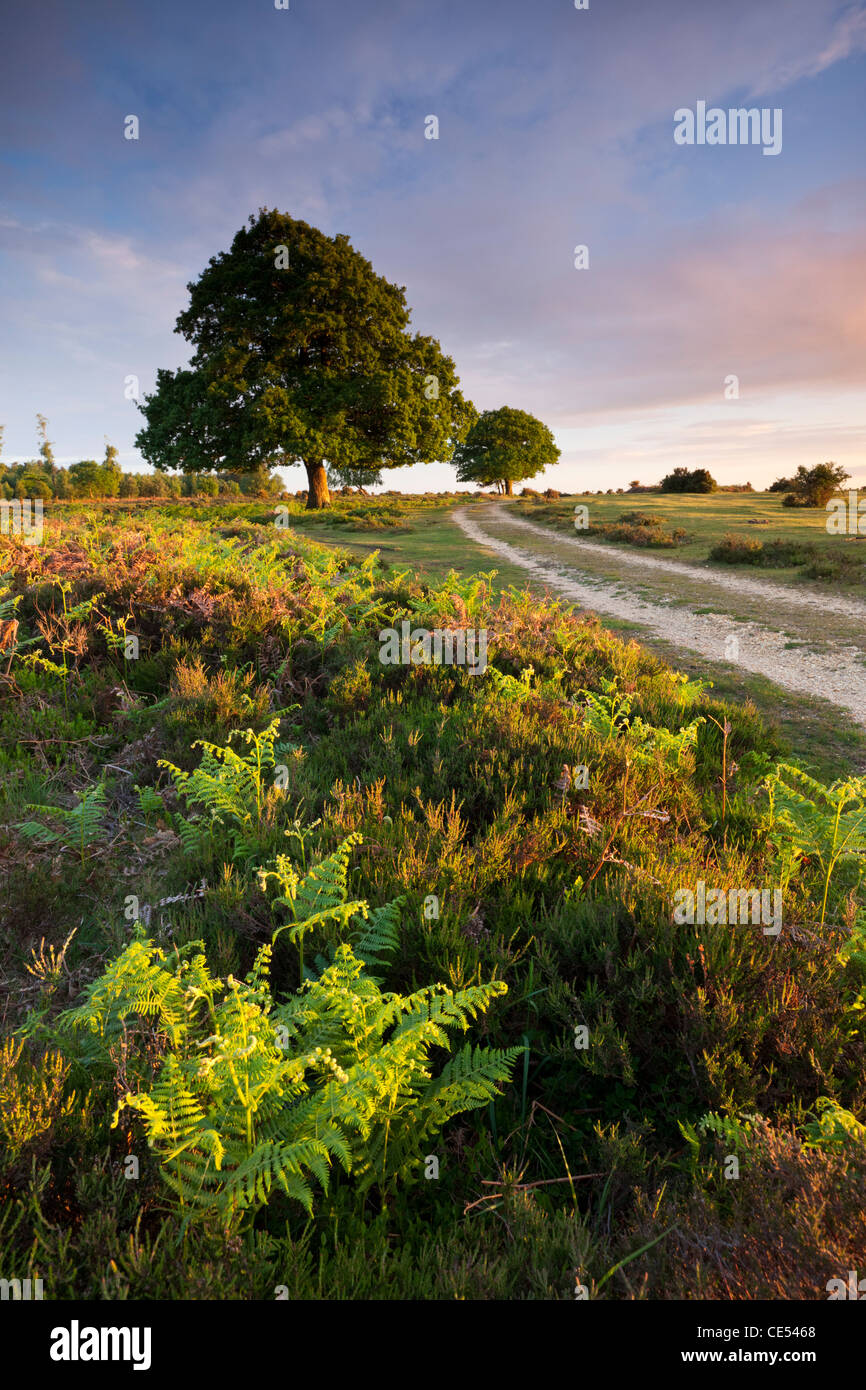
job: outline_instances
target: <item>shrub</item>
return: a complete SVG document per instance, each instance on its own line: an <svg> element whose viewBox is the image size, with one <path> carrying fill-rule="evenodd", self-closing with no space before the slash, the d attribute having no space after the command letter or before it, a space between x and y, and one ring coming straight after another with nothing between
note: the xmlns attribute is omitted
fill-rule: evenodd
<svg viewBox="0 0 866 1390"><path fill-rule="evenodd" d="M803 465L799 466L797 473L789 483L790 491L783 501L783 505L787 507L800 506L814 508L823 507L850 476L843 467L832 462L827 462L807 470ZM775 483L771 490L776 490ZM777 480L781 483L785 480Z"/></svg>
<svg viewBox="0 0 866 1390"><path fill-rule="evenodd" d="M678 467L662 479L659 489L664 493L687 493L704 494L713 492L718 489L717 483L706 469L689 470L683 467Z"/></svg>
<svg viewBox="0 0 866 1390"><path fill-rule="evenodd" d="M491 1102L522 1048L498 1051L467 1044L433 1076L432 1049L450 1049L449 1032L462 1029L508 988L499 980L454 991L436 983L408 995L384 994L368 969L396 946L396 903L370 912L365 902L346 902L346 867L354 835L300 881L284 862L277 874L299 919L288 925L294 939L334 921L345 927L361 918L353 943L340 942L318 975L309 975L295 993L278 1003L270 991L271 944L262 946L245 981L214 978L198 940L167 953L137 929L134 941L86 991L84 1002L61 1017L60 1027L83 1035L90 1065L107 1064L133 1019L144 1024L153 1038L166 1038L165 1054L153 1083L123 1097L112 1120L115 1127L125 1107L138 1111L166 1183L179 1199L187 1221L216 1219L225 1231L237 1226L244 1212L264 1205L277 1188L312 1212L314 1179L326 1192L332 1161L337 1160L362 1191L374 1184L382 1188L414 1178L432 1139L453 1115Z"/></svg>
<svg viewBox="0 0 866 1390"><path fill-rule="evenodd" d="M722 540L712 547L709 553L709 559L720 563L735 564L759 564L763 547L763 543L752 538L742 537L727 533Z"/></svg>

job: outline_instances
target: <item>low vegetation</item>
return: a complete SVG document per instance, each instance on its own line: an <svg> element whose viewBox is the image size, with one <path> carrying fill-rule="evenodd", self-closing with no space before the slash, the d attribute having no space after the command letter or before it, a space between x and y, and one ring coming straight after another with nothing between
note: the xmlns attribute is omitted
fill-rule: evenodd
<svg viewBox="0 0 866 1390"><path fill-rule="evenodd" d="M18 623L0 703L3 1019L0 1059L0 1275L43 1279L50 1298L388 1298L574 1298L576 1285L596 1298L813 1297L863 1256L866 1097L865 779L823 785L795 761L751 704L731 704L568 607L453 572L441 581L321 545L262 502L171 508L51 508L40 547L0 537L1 602ZM486 628L488 668L380 663L378 632L406 621L419 628ZM676 921L675 894L696 887L783 892L784 929Z"/></svg>

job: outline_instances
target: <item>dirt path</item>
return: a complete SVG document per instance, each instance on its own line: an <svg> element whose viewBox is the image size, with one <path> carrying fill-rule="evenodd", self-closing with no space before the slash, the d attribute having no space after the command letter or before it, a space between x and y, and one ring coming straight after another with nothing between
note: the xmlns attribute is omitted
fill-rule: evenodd
<svg viewBox="0 0 866 1390"><path fill-rule="evenodd" d="M675 646L696 652L716 662L734 662L788 690L825 699L846 710L859 725L866 728L866 670L860 645L840 645L822 653L790 647L791 636L754 621L745 622L725 613L702 614L680 603L646 599L623 589L623 580L593 577L580 567L581 553L602 553L610 564L610 548L550 532L509 512L507 508L489 505L471 515L466 508L457 508L451 517L470 539L524 570L551 589L591 610L636 624ZM673 561L634 555L617 550L614 560L640 583L641 575L658 569L686 576L693 585L694 607L700 607L715 590L758 601L768 623L776 620L790 629L792 612L816 609L856 620L860 634L866 631L866 605L851 599L790 591L778 585L712 572ZM521 539L520 547L495 535L502 527L515 528Z"/></svg>

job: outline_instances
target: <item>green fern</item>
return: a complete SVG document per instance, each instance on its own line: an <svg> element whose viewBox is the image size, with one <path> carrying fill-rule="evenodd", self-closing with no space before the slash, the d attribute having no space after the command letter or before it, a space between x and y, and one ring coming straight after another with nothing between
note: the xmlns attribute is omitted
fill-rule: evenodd
<svg viewBox="0 0 866 1390"><path fill-rule="evenodd" d="M785 875L790 876L797 859L805 855L818 861L823 877L823 891L820 923L824 923L831 879L840 862L846 859L854 861L862 877L866 852L866 777L855 777L837 781L827 787L793 765L780 763L765 782L770 801L770 829L776 832L776 847Z"/></svg>
<svg viewBox="0 0 866 1390"><path fill-rule="evenodd" d="M105 800L106 790L103 782L78 794L78 802L72 809L48 805L27 804L26 809L39 812L61 821L61 829L56 831L34 820L15 824L23 835L42 846L48 846L60 843L65 847L78 849L82 866L85 861L85 849L102 839L103 831L102 824L105 813Z"/></svg>
<svg viewBox="0 0 866 1390"><path fill-rule="evenodd" d="M818 1098L815 1104L816 1118L803 1126L803 1131L806 1137L804 1147L825 1150L838 1150L853 1146L863 1147L866 1143L866 1125L859 1122L853 1113L843 1108L830 1098L824 1096Z"/></svg>
<svg viewBox="0 0 866 1390"><path fill-rule="evenodd" d="M584 689L578 693L586 700L584 723L607 743L625 726L620 722L628 719L634 697L630 694L623 694L617 689L616 682L601 678L602 694Z"/></svg>
<svg viewBox="0 0 866 1390"><path fill-rule="evenodd" d="M267 803L274 790L275 751L280 722L279 714L260 735L251 729L231 731L228 744L234 739L244 740L250 750L244 755L229 746L222 747L200 740L191 746L203 748L202 762L193 772L185 772L164 759L158 765L167 769L177 788L189 804L203 807L209 814L209 825L177 817L176 826L187 852L196 852L201 846L210 827L216 824L227 828L235 840L233 859L249 858L255 853L257 832Z"/></svg>
<svg viewBox="0 0 866 1390"><path fill-rule="evenodd" d="M344 939L348 934L349 925L353 917L369 918L369 910L365 901L348 901L348 863L353 846L361 841L361 836L355 832L344 840L337 850L314 866L301 879L288 855L277 855L273 869L259 869L258 876L260 886L265 892L270 880L275 880L280 892L272 900L272 909L284 908L290 918L274 932L274 941L284 930L299 949L300 977L304 979L304 938L313 930L323 930L334 939ZM296 822L285 834L299 839L304 846L306 834ZM373 938L367 940L366 952L377 949ZM393 933L389 939L393 945L395 940ZM362 951L362 959L367 960L367 954ZM337 938L333 929L340 929Z"/></svg>
<svg viewBox="0 0 866 1390"><path fill-rule="evenodd" d="M153 815L165 815L166 809L162 795L153 788L148 786L143 787L136 783L133 788L137 794L139 807L149 826Z"/></svg>
<svg viewBox="0 0 866 1390"><path fill-rule="evenodd" d="M644 761L651 761L656 754L661 754L663 760L672 770L681 767L688 753L696 747L700 726L706 722L705 717L698 717L688 725L673 732L665 728L649 725L639 718L635 718L629 726L629 734L636 741L639 760Z"/></svg>
<svg viewBox="0 0 866 1390"><path fill-rule="evenodd" d="M454 1114L491 1102L523 1049L496 1051L467 1045L434 1076L430 1053L435 1048L450 1049L453 1030L463 1031L508 988L501 980L456 991L437 983L407 996L385 992L365 968L393 951L397 938L396 904L373 910L347 899L347 857L357 837L353 836L300 880L286 863L273 873L287 890L276 902L290 906L296 938L327 924L347 929L353 917L362 917L355 950L346 940L335 946L331 963L282 1003L270 991L271 944L262 947L246 980L212 978L197 941L168 954L137 930L134 941L89 989L82 1004L59 1019L59 1028L77 1033L89 1064L108 1063L114 1048L137 1019L168 1044L157 1078L120 1101L113 1124L125 1105L140 1113L149 1143L188 1220L218 1221L223 1230L232 1228L278 1190L312 1211L316 1187L326 1191L334 1162L353 1176L361 1191L415 1178L431 1139Z"/></svg>

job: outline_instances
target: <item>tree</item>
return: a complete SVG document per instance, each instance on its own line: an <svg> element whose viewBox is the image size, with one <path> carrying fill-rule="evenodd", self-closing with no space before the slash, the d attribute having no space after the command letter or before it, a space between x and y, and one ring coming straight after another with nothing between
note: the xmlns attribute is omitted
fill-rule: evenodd
<svg viewBox="0 0 866 1390"><path fill-rule="evenodd" d="M783 498L783 505L790 507L824 507L829 500L842 486L851 477L843 467L832 462L827 462L807 470L803 465L799 465L796 476L790 481L790 493Z"/></svg>
<svg viewBox="0 0 866 1390"><path fill-rule="evenodd" d="M475 416L460 392L454 365L433 338L410 334L405 290L378 276L345 235L329 236L276 210L261 209L235 236L230 250L214 256L190 290L190 305L177 319L176 329L196 348L190 366L174 373L160 368L155 391L140 406L148 422L135 441L154 468L188 471L253 471L262 466L306 466L309 510L329 504L325 464L373 470L449 458Z"/></svg>
<svg viewBox="0 0 866 1390"><path fill-rule="evenodd" d="M457 466L457 479L461 482L475 482L485 486L496 483L509 497L513 492L512 484L535 476L561 457L549 428L535 417L525 412L507 407L484 412L470 428L465 439L455 448L454 461Z"/></svg>
<svg viewBox="0 0 866 1390"><path fill-rule="evenodd" d="M681 493L704 494L715 492L719 486L707 469L689 470L683 467L678 467L663 478L660 484L660 491L668 493Z"/></svg>
<svg viewBox="0 0 866 1390"><path fill-rule="evenodd" d="M51 479L54 499L63 500L70 498L72 495L68 470L59 467Z"/></svg>
<svg viewBox="0 0 866 1390"><path fill-rule="evenodd" d="M362 493L366 487L381 486L383 482L380 470L367 470L350 467L341 467L332 465L328 469L328 485L332 488L357 488Z"/></svg>
<svg viewBox="0 0 866 1390"><path fill-rule="evenodd" d="M47 418L37 412L36 418L37 422L37 434L41 441L38 450L46 470L52 471L55 466L55 462L51 443L47 440Z"/></svg>
<svg viewBox="0 0 866 1390"><path fill-rule="evenodd" d="M54 495L50 480L46 474L34 468L29 468L20 474L15 487L15 495L20 499L31 499L40 498L48 501Z"/></svg>
<svg viewBox="0 0 866 1390"><path fill-rule="evenodd" d="M101 471L106 491L104 495L115 496L119 495L120 484L123 474L119 461L119 452L117 448L108 442L107 438Z"/></svg>
<svg viewBox="0 0 866 1390"><path fill-rule="evenodd" d="M165 497L169 491L167 482L160 472L138 475L138 496L144 498Z"/></svg>
<svg viewBox="0 0 866 1390"><path fill-rule="evenodd" d="M83 460L71 465L68 470L75 493L92 498L101 495L100 490L103 484L102 471L99 463L94 460Z"/></svg>

